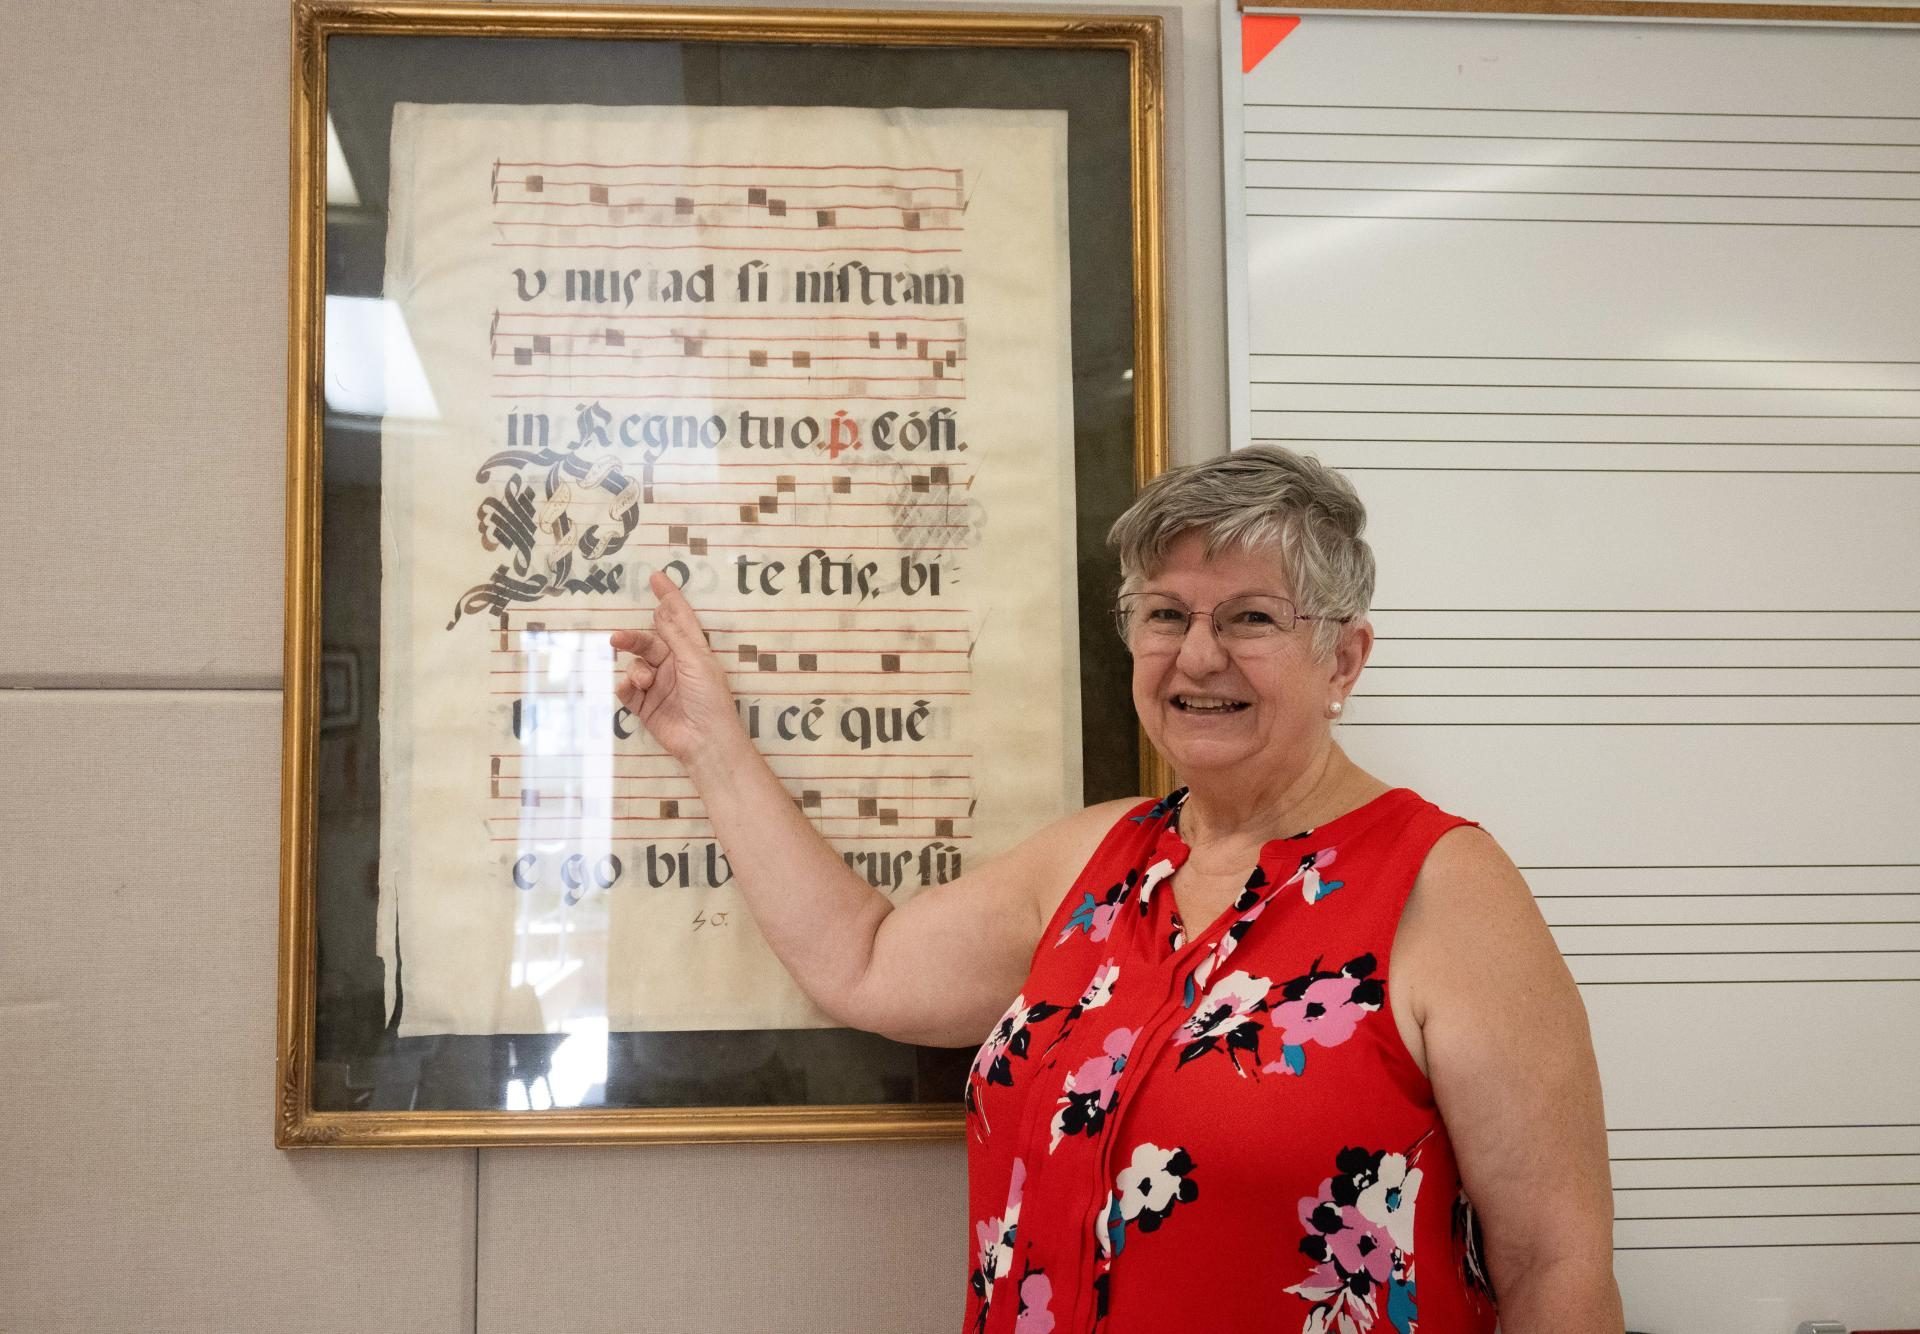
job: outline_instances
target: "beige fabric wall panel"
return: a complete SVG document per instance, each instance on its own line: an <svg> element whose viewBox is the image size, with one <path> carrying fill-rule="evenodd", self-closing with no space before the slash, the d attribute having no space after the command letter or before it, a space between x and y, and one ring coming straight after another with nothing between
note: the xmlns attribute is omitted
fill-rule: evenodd
<svg viewBox="0 0 1920 1334"><path fill-rule="evenodd" d="M0 401L15 424L0 447L9 486L0 491L0 526L17 544L17 568L43 567L45 575L12 580L0 653L0 683L273 684L279 679L285 377L288 5L277 0L208 0L193 4L139 4L98 0L8 0L0 6L0 122L6 142L0 225L7 256L6 300L0 304Z"/></svg>
<svg viewBox="0 0 1920 1334"><path fill-rule="evenodd" d="M0 967L0 1271L0 1329L12 1334L338 1334L451 1334L471 1328L474 1162L472 1152L286 1154L272 1148L279 698L274 692L72 692L0 692L0 909L6 923Z"/></svg>
<svg viewBox="0 0 1920 1334"><path fill-rule="evenodd" d="M948 1334L960 1329L968 1271L964 1147L957 1143L697 1146L572 1151L488 1150L482 1156L477 1334Z"/></svg>

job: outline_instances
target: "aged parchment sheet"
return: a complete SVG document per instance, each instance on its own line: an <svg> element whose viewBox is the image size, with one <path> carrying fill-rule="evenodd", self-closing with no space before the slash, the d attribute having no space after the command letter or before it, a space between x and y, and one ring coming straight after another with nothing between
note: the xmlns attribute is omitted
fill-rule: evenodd
<svg viewBox="0 0 1920 1334"><path fill-rule="evenodd" d="M1064 113L839 109L402 106L396 108L385 294L405 319L440 416L384 422L381 731L383 782L380 929L390 1011L404 993L401 1034L791 1027L823 1024L757 935L688 780L613 700L609 630L649 624L648 574L663 569L686 588L733 676L741 716L791 793L856 870L898 901L971 865L1081 802Z"/></svg>

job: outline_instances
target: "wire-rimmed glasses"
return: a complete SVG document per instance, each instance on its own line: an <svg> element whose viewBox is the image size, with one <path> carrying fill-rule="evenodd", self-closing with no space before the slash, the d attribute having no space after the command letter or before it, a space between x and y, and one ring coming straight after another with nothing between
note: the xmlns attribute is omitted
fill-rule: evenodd
<svg viewBox="0 0 1920 1334"><path fill-rule="evenodd" d="M1180 599L1167 594L1142 592L1120 596L1115 607L1115 622L1122 640L1136 653L1175 652L1185 640L1194 616L1208 616L1218 639L1233 652L1259 652L1271 649L1299 622L1321 620L1345 623L1352 618L1315 616L1301 613L1289 599L1270 594L1246 593L1223 600L1211 608L1192 609Z"/></svg>

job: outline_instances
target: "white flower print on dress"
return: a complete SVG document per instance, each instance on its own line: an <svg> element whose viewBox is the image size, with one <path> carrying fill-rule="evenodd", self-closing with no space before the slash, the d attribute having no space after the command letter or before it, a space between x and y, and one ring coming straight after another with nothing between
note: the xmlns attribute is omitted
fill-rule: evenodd
<svg viewBox="0 0 1920 1334"><path fill-rule="evenodd" d="M1011 1265L1026 1171L1023 1160L1015 1159L1011 1169L1008 1199L1002 1215L975 1222L976 1266L970 1278L971 1288L981 1303L975 1328L984 1328L992 1301L996 1282L1008 1272Z"/></svg>
<svg viewBox="0 0 1920 1334"><path fill-rule="evenodd" d="M1243 1054L1251 1059L1253 1072L1260 1069L1259 1037L1262 1027L1260 1016L1267 1008L1267 998L1273 983L1268 979L1236 970L1212 986L1184 1023L1173 1032L1170 1040L1183 1046L1179 1062L1181 1066L1209 1052L1225 1050L1237 1073L1244 1077L1250 1072L1241 1062Z"/></svg>

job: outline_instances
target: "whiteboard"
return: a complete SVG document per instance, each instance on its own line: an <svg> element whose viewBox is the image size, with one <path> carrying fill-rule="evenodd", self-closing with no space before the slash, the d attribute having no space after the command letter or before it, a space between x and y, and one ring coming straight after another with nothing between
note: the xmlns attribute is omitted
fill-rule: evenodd
<svg viewBox="0 0 1920 1334"><path fill-rule="evenodd" d="M1270 11L1224 12L1233 444L1270 441L1317 454L1357 483L1380 565L1376 649L1340 738L1359 763L1487 824L1520 863L1583 991L1603 1069L1616 1197L1617 1268L1631 1328L1658 1334L1786 1334L1816 1316L1860 1327L1920 1325L1920 25L1862 26Z"/></svg>

